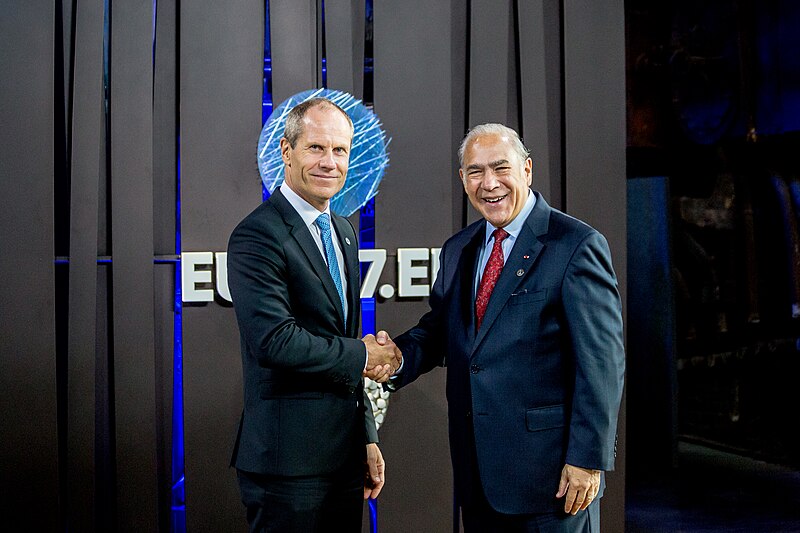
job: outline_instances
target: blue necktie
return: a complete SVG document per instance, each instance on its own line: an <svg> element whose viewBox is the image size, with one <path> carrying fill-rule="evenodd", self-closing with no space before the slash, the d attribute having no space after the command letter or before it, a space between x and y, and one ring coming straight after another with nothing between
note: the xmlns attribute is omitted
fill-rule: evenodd
<svg viewBox="0 0 800 533"><path fill-rule="evenodd" d="M333 245L329 216L327 213L323 213L316 219L316 223L321 232L321 238L327 259L328 268L333 281L342 303L343 316L345 317L343 287L338 263Z"/></svg>

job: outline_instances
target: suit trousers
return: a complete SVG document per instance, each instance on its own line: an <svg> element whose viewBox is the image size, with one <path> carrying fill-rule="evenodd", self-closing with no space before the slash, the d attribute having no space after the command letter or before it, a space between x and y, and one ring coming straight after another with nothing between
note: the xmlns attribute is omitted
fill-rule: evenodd
<svg viewBox="0 0 800 533"><path fill-rule="evenodd" d="M250 533L293 533L360 532L362 527L364 472L363 467L355 468L350 467L332 475L322 476L273 476L236 470L242 499L246 509Z"/></svg>

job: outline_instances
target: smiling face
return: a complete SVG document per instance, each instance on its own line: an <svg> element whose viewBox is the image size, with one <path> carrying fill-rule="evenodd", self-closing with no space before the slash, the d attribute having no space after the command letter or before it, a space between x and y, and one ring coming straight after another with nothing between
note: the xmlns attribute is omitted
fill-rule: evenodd
<svg viewBox="0 0 800 533"><path fill-rule="evenodd" d="M282 157L285 167L285 183L298 195L321 212L326 208L330 199L341 189L344 184L348 168L353 129L345 116L337 109L330 106L318 105L307 110L302 119L302 132L292 147L287 138L282 138L280 144Z"/></svg>
<svg viewBox="0 0 800 533"><path fill-rule="evenodd" d="M532 161L529 157L523 161L507 135L493 133L477 136L467 144L464 151L462 167L459 172L463 185L473 207L489 222L497 228L505 227L517 216L524 206L528 196L532 178Z"/></svg>

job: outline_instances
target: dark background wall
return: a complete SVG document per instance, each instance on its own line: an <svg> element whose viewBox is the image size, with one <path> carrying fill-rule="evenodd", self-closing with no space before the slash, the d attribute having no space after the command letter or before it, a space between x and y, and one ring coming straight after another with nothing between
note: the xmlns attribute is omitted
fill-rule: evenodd
<svg viewBox="0 0 800 533"><path fill-rule="evenodd" d="M2 324L0 419L2 427L2 514L13 530L170 530L185 495L187 531L244 531L245 523L233 472L227 465L241 406L241 366L233 309L222 302L176 305L176 271L181 251L224 251L232 227L262 199L255 155L264 91L265 1L183 2L161 0L157 2L17 2L0 15L2 45L2 88L0 161ZM626 284L624 19L622 1L597 7L592 2L453 0L449 2L377 1L326 0L324 22L318 0L274 1L268 3L271 82L266 88L276 105L295 92L322 85L370 98L391 140L389 166L375 203L376 245L390 254L381 282L396 283L396 249L403 247L436 247L477 215L467 205L457 175L456 147L469 126L497 120L519 129L534 155L534 185L552 204L590 222L609 238L624 300ZM449 531L453 520L443 372L435 371L393 398L381 434L389 481L379 503L380 531ZM426 309L426 300L393 298L377 302L377 327L399 334ZM610 532L624 530L624 410L618 461L603 502L604 524ZM181 464L173 456L173 392L183 386L186 481L174 478ZM364 76L364 55L374 59L371 75ZM322 55L327 61L326 79L320 68Z"/></svg>

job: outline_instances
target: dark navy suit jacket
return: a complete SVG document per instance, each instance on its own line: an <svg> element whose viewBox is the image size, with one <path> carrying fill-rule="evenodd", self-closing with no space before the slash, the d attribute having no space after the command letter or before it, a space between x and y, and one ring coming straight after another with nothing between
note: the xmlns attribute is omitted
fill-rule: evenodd
<svg viewBox="0 0 800 533"><path fill-rule="evenodd" d="M404 354L404 369L393 385L400 388L436 366L446 365L450 445L458 501L467 495L473 466L466 442L474 438L477 465L485 496L496 511L513 514L563 511L563 499L555 500L563 464L606 471L613 469L618 411L623 387L624 357L621 305L607 242L601 234L582 222L550 207L537 192L536 202L509 255L490 300L480 330L475 332L473 285L486 221L476 222L449 239L441 250L440 269L430 297L430 310L415 327L395 339Z"/></svg>
<svg viewBox="0 0 800 533"><path fill-rule="evenodd" d="M365 443L378 441L370 404L364 393L362 374L366 358L365 344L357 337L360 311L358 246L353 227L345 218L332 214L332 220L344 258L347 283L348 318L345 324L341 303L325 262L305 223L278 189L238 225L230 237L228 249L228 281L240 331L243 366L244 407L231 464L244 471L272 475L321 475L334 472L354 455L365 456Z"/></svg>

